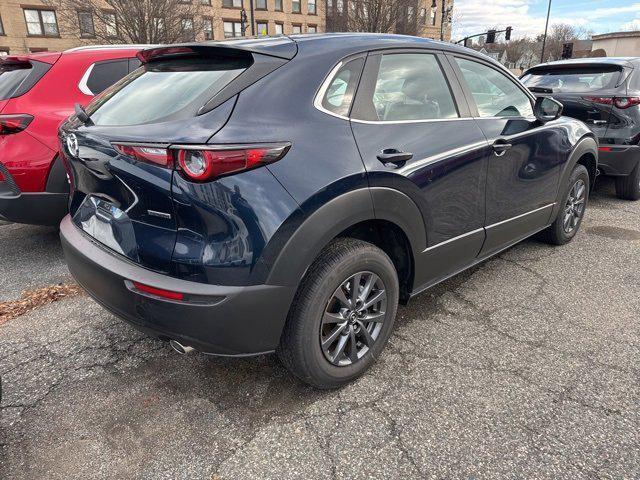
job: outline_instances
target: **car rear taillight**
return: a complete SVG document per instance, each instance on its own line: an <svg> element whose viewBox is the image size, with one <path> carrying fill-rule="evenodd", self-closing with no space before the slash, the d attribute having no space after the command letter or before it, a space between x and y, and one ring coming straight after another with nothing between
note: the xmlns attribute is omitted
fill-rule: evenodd
<svg viewBox="0 0 640 480"><path fill-rule="evenodd" d="M259 167L279 160L286 154L290 147L289 143L250 145L186 146L176 147L175 152L177 159L177 166L187 179L198 182L209 181L219 177Z"/></svg>
<svg viewBox="0 0 640 480"><path fill-rule="evenodd" d="M607 105L615 105L617 108L624 109L637 105L640 105L640 97L598 97L588 96L586 97L582 97L586 100L595 103Z"/></svg>
<svg viewBox="0 0 640 480"><path fill-rule="evenodd" d="M26 114L10 114L8 115L0 115L0 135L14 134L22 131L30 124L34 117L30 115Z"/></svg>
<svg viewBox="0 0 640 480"><path fill-rule="evenodd" d="M173 167L173 159L170 152L165 146L143 145L113 144L114 148L124 155L134 158L137 160L158 165L169 168Z"/></svg>

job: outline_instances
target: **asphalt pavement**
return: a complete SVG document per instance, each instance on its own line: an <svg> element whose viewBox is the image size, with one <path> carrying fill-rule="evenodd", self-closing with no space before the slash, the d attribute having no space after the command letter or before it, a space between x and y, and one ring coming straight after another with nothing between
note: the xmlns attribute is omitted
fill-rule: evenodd
<svg viewBox="0 0 640 480"><path fill-rule="evenodd" d="M365 376L342 390L319 392L294 380L273 356L244 359L222 359L201 355L179 356L163 343L148 338L102 309L86 295L68 298L39 308L0 325L0 372L4 394L0 407L0 479L114 478L159 479L420 478L585 478L640 479L640 203L616 200L610 181L604 180L593 196L581 232L570 245L555 248L530 239L490 260L443 283L400 308L395 331L381 359ZM64 264L55 230L4 224L0 229L0 302L18 298L21 291L71 280Z"/></svg>

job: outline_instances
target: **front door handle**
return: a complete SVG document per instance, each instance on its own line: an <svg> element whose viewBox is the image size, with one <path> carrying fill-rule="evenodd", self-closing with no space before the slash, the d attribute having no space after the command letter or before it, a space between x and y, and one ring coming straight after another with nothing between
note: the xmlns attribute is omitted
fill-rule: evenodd
<svg viewBox="0 0 640 480"><path fill-rule="evenodd" d="M400 164L409 160L413 158L413 154L409 152L404 152L394 148L389 148L381 151L377 156L378 160L385 164L389 163L396 164Z"/></svg>
<svg viewBox="0 0 640 480"><path fill-rule="evenodd" d="M591 120L587 120L586 123L590 123L594 125L603 125L607 123L607 121L606 120L602 120L590 119Z"/></svg>
<svg viewBox="0 0 640 480"><path fill-rule="evenodd" d="M509 150L512 146L512 144L501 141L495 141L497 142L493 143L492 147L496 156L501 156L505 154L507 150Z"/></svg>

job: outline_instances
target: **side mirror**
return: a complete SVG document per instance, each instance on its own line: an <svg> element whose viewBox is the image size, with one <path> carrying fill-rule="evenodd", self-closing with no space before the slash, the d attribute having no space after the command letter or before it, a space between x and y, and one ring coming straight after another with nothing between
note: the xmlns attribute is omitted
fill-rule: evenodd
<svg viewBox="0 0 640 480"><path fill-rule="evenodd" d="M555 120L561 116L563 109L563 104L550 97L537 97L534 107L534 115L542 124L550 121Z"/></svg>

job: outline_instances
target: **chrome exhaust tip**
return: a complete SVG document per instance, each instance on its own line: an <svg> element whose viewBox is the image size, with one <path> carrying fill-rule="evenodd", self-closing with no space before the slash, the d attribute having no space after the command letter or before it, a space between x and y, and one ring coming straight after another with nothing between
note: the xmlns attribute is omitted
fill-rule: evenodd
<svg viewBox="0 0 640 480"><path fill-rule="evenodd" d="M194 347L186 346L182 345L181 343L176 340L170 340L169 343L171 347L171 348L179 354L184 355L189 354L195 351Z"/></svg>

